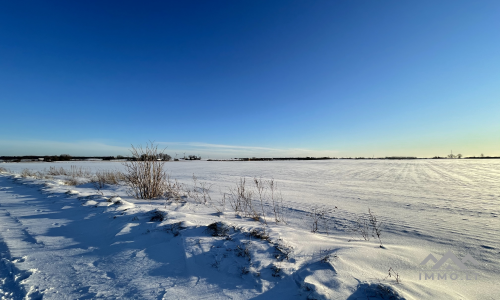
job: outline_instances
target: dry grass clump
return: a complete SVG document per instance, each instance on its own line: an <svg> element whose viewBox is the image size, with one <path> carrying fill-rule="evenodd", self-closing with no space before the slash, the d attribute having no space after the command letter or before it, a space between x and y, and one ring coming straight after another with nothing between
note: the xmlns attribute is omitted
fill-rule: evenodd
<svg viewBox="0 0 500 300"><path fill-rule="evenodd" d="M8 170L6 168L2 167L0 167L0 173L8 173Z"/></svg>
<svg viewBox="0 0 500 300"><path fill-rule="evenodd" d="M358 219L354 222L354 226L351 230L354 232L356 232L362 236L364 240L369 241L371 237L378 239L381 248L383 248L381 239L382 227L383 223L377 219L376 215L368 208L368 215L363 215L358 217Z"/></svg>
<svg viewBox="0 0 500 300"><path fill-rule="evenodd" d="M174 201L179 201L186 196L186 191L185 193L184 185L178 182L177 179L171 180L171 179L169 175L167 175L165 187L165 192L164 194L166 198L176 200Z"/></svg>
<svg viewBox="0 0 500 300"><path fill-rule="evenodd" d="M92 173L90 168L85 168L81 166L70 165L70 171L62 175L68 175L69 173L69 176L76 177L90 178L92 177Z"/></svg>
<svg viewBox="0 0 500 300"><path fill-rule="evenodd" d="M192 178L193 180L193 189L187 191L188 196L193 199L198 203L206 204L211 203L212 198L211 200L210 192L211 188L213 185L206 182L198 182L198 181L197 177L193 174Z"/></svg>
<svg viewBox="0 0 500 300"><path fill-rule="evenodd" d="M26 168L22 170L20 175L22 175L20 176L24 178L31 177L35 177L36 173L35 171L30 170Z"/></svg>
<svg viewBox="0 0 500 300"><path fill-rule="evenodd" d="M30 170L26 168L21 171L21 177L26 178L43 179L52 179L54 178L50 175L48 175L43 171L38 171Z"/></svg>
<svg viewBox="0 0 500 300"><path fill-rule="evenodd" d="M50 166L49 170L47 172L48 175L56 176L63 175L68 176L69 174L69 172L62 167L58 168L54 167L55 166Z"/></svg>
<svg viewBox="0 0 500 300"><path fill-rule="evenodd" d="M62 167L58 168L54 166L50 166L49 170L45 172L47 175L58 176L62 175L67 176L75 177L90 178L93 176L90 168L85 168L81 166L71 165L69 170L65 169Z"/></svg>
<svg viewBox="0 0 500 300"><path fill-rule="evenodd" d="M230 188L230 192L228 195L228 201L235 214L239 214L267 224L266 216L270 213L266 211L266 207L270 207L275 223L281 222L285 223L283 200L283 198L277 184L274 179L264 180L261 178L254 178L251 184L247 184L246 178L240 178L238 183L234 187Z"/></svg>
<svg viewBox="0 0 500 300"><path fill-rule="evenodd" d="M98 170L95 173L90 179L90 182L98 184L100 188L103 188L105 184L112 185L120 184L118 183L121 181L125 181L125 177L124 174L118 171L103 170L103 171Z"/></svg>
<svg viewBox="0 0 500 300"><path fill-rule="evenodd" d="M125 182L129 187L129 194L137 199L156 199L162 197L167 190L167 175L164 169L164 165L167 161L158 160L159 155L163 154L163 152L158 150L158 146L150 142L144 149L142 146L136 147L132 146L131 154L134 160L125 162L123 164L126 170L124 177L125 178Z"/></svg>
<svg viewBox="0 0 500 300"><path fill-rule="evenodd" d="M247 217L251 217L259 219L259 213L255 209L252 202L253 191L246 185L246 178L240 178L238 184L237 182L234 188L230 188L230 193L229 202L236 215L237 214L241 214Z"/></svg>
<svg viewBox="0 0 500 300"><path fill-rule="evenodd" d="M74 178L70 178L64 181L64 183L65 185L74 186L78 185L78 181Z"/></svg>

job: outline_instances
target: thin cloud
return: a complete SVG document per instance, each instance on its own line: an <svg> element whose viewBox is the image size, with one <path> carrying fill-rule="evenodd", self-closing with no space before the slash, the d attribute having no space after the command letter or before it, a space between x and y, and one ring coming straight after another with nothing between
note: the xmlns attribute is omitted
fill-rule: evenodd
<svg viewBox="0 0 500 300"><path fill-rule="evenodd" d="M129 155L129 147L115 146L93 141L63 142L58 141L36 140L27 140L22 141L16 140L0 140L1 148L0 155L12 156L33 155L52 155L69 154L75 156L88 156L92 155L99 156Z"/></svg>
<svg viewBox="0 0 500 300"><path fill-rule="evenodd" d="M182 157L182 155L199 155L205 158L230 158L253 157L296 157L313 156L317 157L334 156L339 152L331 150L317 150L297 148L276 148L220 144L215 144L196 142L158 142L156 143L167 148L164 151L174 157ZM62 142L58 141L36 140L19 141L17 140L0 140L0 155L12 156L17 155L52 155L69 154L75 156L103 156L130 155L129 147L116 146L94 141Z"/></svg>
<svg viewBox="0 0 500 300"><path fill-rule="evenodd" d="M252 146L228 145L224 144L215 144L195 142L160 142L158 143L168 147L167 152L176 151L180 153L185 152L191 154L195 154L213 157L223 158L236 157L286 157L309 156L333 156L339 152L331 150L317 150L297 148L285 148L281 149L277 148L260 147Z"/></svg>

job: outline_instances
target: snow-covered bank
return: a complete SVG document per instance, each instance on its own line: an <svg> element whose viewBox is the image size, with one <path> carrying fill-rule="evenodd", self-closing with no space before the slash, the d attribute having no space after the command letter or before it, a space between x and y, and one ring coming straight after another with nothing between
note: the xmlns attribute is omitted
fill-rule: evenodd
<svg viewBox="0 0 500 300"><path fill-rule="evenodd" d="M61 180L14 179L8 176L0 176L0 222L5 266L9 265L13 275L5 276L4 293L26 294L33 298L42 296L47 299L134 298L150 299L205 298L360 299L396 299L400 296L409 299L498 299L498 243L497 210L487 201L481 201L482 215L490 210L491 228L463 233L476 237L479 242L476 249L469 246L476 243L465 238L452 243L452 239L439 232L433 233L419 223L409 222L407 232L399 231L402 210L431 221L433 212L443 219L441 229L452 227L438 209L426 208L429 192L421 188L437 179L425 178L416 170L425 166L393 165L374 174L377 167L362 165L350 169L346 166L327 169L317 165L285 163L262 170L262 162L251 170L248 164L214 165L210 161L197 164L169 164L173 176L187 182L191 173L222 185L234 182L236 172L229 169L240 168L241 175L273 177L288 185L283 190L287 204L289 225L270 223L266 230L269 240L252 231L265 228L261 223L245 218L237 218L229 211L219 217L212 208L189 201L182 203L148 202L127 198L123 186L110 187L102 197L89 185L70 187L61 184ZM348 206L361 207L365 200L353 199L362 194L373 197L388 195L391 188L382 188L395 173L397 180L392 180L397 188L406 186L406 190L391 193L392 208L389 200L362 207L361 213L371 206L389 225L381 236L386 249L371 241L352 240L353 234L344 227L357 211ZM429 280L419 279L420 262L431 253L438 259L450 248L461 260L468 252L481 264L473 267L479 278L471 280ZM310 233L311 218L306 215L314 204L332 209L331 218L338 218L328 235ZM472 180L452 195L459 195L467 191L471 197L496 193L493 182L498 182L498 175L477 173L483 178L490 177L482 186L491 187L487 192L475 189ZM207 225L222 221L228 232L214 237ZM165 220L151 222L155 210L163 213ZM440 190L432 191L433 195L445 195L447 187L443 186ZM420 178L420 198L416 201L418 194L416 178ZM122 197L118 204L116 198L109 200L114 194ZM394 276L397 272L402 282L397 284ZM449 175L455 181L456 187L464 183ZM179 176L177 166L185 168ZM411 200L402 199L405 192ZM463 203L455 203L454 208L461 207ZM394 271L388 278L389 267ZM482 222L485 216L475 217ZM334 177L343 179L333 183ZM15 164L23 168L32 166ZM464 199L462 194L456 201Z"/></svg>

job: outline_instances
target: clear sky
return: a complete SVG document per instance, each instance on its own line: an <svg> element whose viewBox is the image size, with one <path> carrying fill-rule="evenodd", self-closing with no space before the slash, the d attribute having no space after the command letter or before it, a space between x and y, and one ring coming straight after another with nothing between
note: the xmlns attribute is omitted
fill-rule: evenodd
<svg viewBox="0 0 500 300"><path fill-rule="evenodd" d="M500 1L291 1L1 1L0 7L0 155L39 155L68 153L74 155L127 155L128 146L153 140L169 148L167 153L199 154L203 157L292 156L444 156L451 151L468 155L500 155Z"/></svg>

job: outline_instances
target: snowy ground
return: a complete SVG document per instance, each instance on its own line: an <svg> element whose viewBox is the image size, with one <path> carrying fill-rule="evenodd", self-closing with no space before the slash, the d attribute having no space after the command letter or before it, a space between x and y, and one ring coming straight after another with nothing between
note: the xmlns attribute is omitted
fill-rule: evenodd
<svg viewBox="0 0 500 300"><path fill-rule="evenodd" d="M128 197L123 186L109 186L101 197L89 183L71 187L63 184L63 177L46 180L14 177L9 174L0 175L0 295L5 299L74 299L115 298L148 299L205 298L266 299L500 299L500 261L500 160L454 160L368 161L337 160L308 162L169 162L167 166L172 176L189 187L193 173L202 181L213 183L214 196L236 183L240 177L274 178L279 184L285 200L287 225L269 222L268 226L247 218L236 217L227 204L225 214L218 216L212 207L195 203L190 199L183 203L147 202ZM383 223L382 239L383 249L373 237L368 242L352 230L358 217L367 212L369 207ZM68 168L73 165L96 169L123 169L120 163L86 162L64 163L5 163L0 166L19 174L22 169L42 170L52 165ZM419 265L430 253L438 260L450 250L462 261L468 253L479 263L467 262L468 273L458 269L456 262L449 261L439 270L430 270L434 263ZM312 218L309 213L315 209L324 209L327 219L320 221L319 233L311 234ZM226 232L214 237L207 225L220 221ZM162 212L164 220L151 221L154 211ZM254 230L265 230L270 239L260 239ZM435 279L424 278L432 273ZM397 272L400 283L394 277Z"/></svg>

